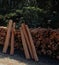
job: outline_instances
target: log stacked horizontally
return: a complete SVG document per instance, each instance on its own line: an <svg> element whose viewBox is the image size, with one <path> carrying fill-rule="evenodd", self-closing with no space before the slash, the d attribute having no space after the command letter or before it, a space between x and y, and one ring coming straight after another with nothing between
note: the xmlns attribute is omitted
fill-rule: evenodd
<svg viewBox="0 0 59 65"><path fill-rule="evenodd" d="M7 27L5 27L1 26L0 29L0 44L3 44L5 41L5 39L7 31Z"/></svg>
<svg viewBox="0 0 59 65"><path fill-rule="evenodd" d="M33 38L36 48L38 54L48 55L55 58L59 59L59 30L57 29L58 30L46 29L42 28L39 28L35 29L31 31Z"/></svg>
<svg viewBox="0 0 59 65"><path fill-rule="evenodd" d="M36 29L33 28L29 30L31 31L30 32L32 36L33 40L36 50L39 55L43 54L44 55L48 55L54 58L59 59L59 29L52 29L38 28L34 28ZM19 48L23 50L23 48L21 42L22 44L21 35L20 29L17 30L17 29L13 32L15 32L15 37L14 35L15 38L14 43L15 45L14 46L15 48ZM7 29L7 27L0 27L0 44L2 44L3 45L5 41ZM18 49L18 51L19 51L19 50Z"/></svg>

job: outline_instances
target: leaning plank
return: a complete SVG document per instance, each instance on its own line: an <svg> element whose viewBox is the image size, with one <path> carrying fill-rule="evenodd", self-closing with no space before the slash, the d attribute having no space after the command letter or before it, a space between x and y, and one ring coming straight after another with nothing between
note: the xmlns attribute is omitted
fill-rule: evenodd
<svg viewBox="0 0 59 65"><path fill-rule="evenodd" d="M33 55L30 44L26 31L24 25L22 24L21 26L25 37L27 44L27 45L29 49L30 54L33 60Z"/></svg>
<svg viewBox="0 0 59 65"><path fill-rule="evenodd" d="M38 57L36 51L33 40L29 29L27 25L25 27L27 31L30 43L32 50L34 57L35 61L38 61Z"/></svg>
<svg viewBox="0 0 59 65"><path fill-rule="evenodd" d="M30 57L29 52L27 47L25 38L23 33L22 28L20 28L21 36L23 46L25 55L26 57L26 59L30 59Z"/></svg>
<svg viewBox="0 0 59 65"><path fill-rule="evenodd" d="M9 43L10 35L12 27L12 20L9 20L8 30L7 33L4 45L3 49L3 53L6 53L7 51L7 50Z"/></svg>
<svg viewBox="0 0 59 65"><path fill-rule="evenodd" d="M15 23L13 23L12 32L11 41L11 45L10 49L11 47L10 51L10 55L13 55L14 53L14 37L15 33L14 35L15 27Z"/></svg>

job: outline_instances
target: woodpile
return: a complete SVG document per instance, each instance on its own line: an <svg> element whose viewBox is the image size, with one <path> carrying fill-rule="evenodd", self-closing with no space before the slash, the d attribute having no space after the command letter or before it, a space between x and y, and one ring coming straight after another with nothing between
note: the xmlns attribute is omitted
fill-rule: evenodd
<svg viewBox="0 0 59 65"><path fill-rule="evenodd" d="M1 26L0 29L0 44L3 44L5 41L5 39L7 31L7 27L5 27Z"/></svg>
<svg viewBox="0 0 59 65"><path fill-rule="evenodd" d="M24 26L26 27L24 27L23 23L20 28L21 29L16 30L18 29L14 30L16 28L13 29L11 25L11 34L10 32L11 36L10 39L11 37L11 43L10 45L8 41L7 47L5 47L4 46L3 51L5 54L7 49L4 48L8 48L8 44L9 45L11 46L10 53L12 56L14 53L14 48L18 48L16 49L20 48L23 52L24 50L25 57L28 59L30 59L31 56L33 60L34 58L35 61L39 60L37 58L36 51L38 54L39 55L48 55L54 58L59 59L59 29L53 29L55 30L51 29L39 28L41 27L37 28L33 29L35 28L31 28L30 31L27 25ZM0 44L6 45L4 44L6 44L6 40L5 40L7 36L8 27L0 27ZM35 47L32 46L33 44L34 46ZM35 56L34 54L35 51ZM34 51L33 49L34 47Z"/></svg>
<svg viewBox="0 0 59 65"><path fill-rule="evenodd" d="M39 55L47 55L57 59L59 59L59 29L54 30L52 29L38 28L34 29L30 29L30 31L32 35L34 42L35 47L38 54ZM20 31L16 34L18 35L19 33L19 37L21 43L21 40Z"/></svg>
<svg viewBox="0 0 59 65"><path fill-rule="evenodd" d="M36 48L38 54L48 55L55 58L59 59L59 30L46 29L42 28L41 29L40 28L32 30L32 33L31 31L33 38Z"/></svg>

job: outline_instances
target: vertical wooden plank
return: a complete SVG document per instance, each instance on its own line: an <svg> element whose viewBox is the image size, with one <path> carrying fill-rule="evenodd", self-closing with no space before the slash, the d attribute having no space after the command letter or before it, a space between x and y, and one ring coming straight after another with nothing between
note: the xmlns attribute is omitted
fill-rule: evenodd
<svg viewBox="0 0 59 65"><path fill-rule="evenodd" d="M29 51L33 60L33 57L34 59L33 55L30 44L27 34L27 33L23 24L21 26L25 37L27 44L27 45L29 49Z"/></svg>
<svg viewBox="0 0 59 65"><path fill-rule="evenodd" d="M23 47L26 58L26 59L30 59L30 57L29 52L27 47L25 38L23 33L22 28L20 28L21 36Z"/></svg>
<svg viewBox="0 0 59 65"><path fill-rule="evenodd" d="M28 35L31 46L34 57L34 60L37 61L38 61L38 57L36 51L33 40L29 29L27 25L25 25Z"/></svg>
<svg viewBox="0 0 59 65"><path fill-rule="evenodd" d="M9 20L9 23L7 33L4 45L3 49L3 53L6 53L7 51L7 50L9 43L10 35L12 27L12 20Z"/></svg>
<svg viewBox="0 0 59 65"><path fill-rule="evenodd" d="M10 49L11 47L10 51L10 55L13 55L14 53L14 35L15 27L15 23L13 23L12 31L11 40L11 45Z"/></svg>

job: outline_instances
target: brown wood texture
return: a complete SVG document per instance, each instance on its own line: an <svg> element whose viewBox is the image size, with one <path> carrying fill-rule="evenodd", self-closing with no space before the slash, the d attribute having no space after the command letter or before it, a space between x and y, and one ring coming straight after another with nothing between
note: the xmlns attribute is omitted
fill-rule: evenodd
<svg viewBox="0 0 59 65"><path fill-rule="evenodd" d="M32 58L36 61L38 61L38 58L35 48L32 37L31 36L28 26L27 26L24 24L22 24L23 29L25 29L26 33L25 37L27 34L27 36L26 40L27 38L29 43L28 47L30 44L32 54Z"/></svg>
<svg viewBox="0 0 59 65"><path fill-rule="evenodd" d="M30 59L30 55L28 49L26 42L26 41L22 28L20 28L21 35L22 43L25 55L26 59Z"/></svg>
<svg viewBox="0 0 59 65"><path fill-rule="evenodd" d="M41 28L37 27L39 28L30 28L30 31L32 35L32 39L33 37L35 47L38 54L41 55L41 54L46 55L46 54L53 57L53 58L57 58L58 59L57 57L59 57L59 29L51 29ZM23 52L23 49L22 44L18 45L20 42L21 44L21 36L20 31L21 30L17 29L14 31L15 35L15 42L14 40L15 44L15 46L14 44L15 48L20 48ZM6 27L2 27L4 26L0 27L0 45L4 45L5 43L6 35L8 28ZM27 33L25 29L25 31L26 33L23 33L27 35L27 39L28 38L28 34ZM26 41L27 43L27 40ZM29 42L29 41L28 40L28 42ZM28 46L28 43L27 44ZM31 49L31 46L30 47ZM56 51L56 52L55 53L55 51Z"/></svg>
<svg viewBox="0 0 59 65"><path fill-rule="evenodd" d="M29 49L30 54L33 60L34 57L33 56L32 50L30 44L26 31L24 25L23 27L23 23L21 26L25 37L26 39L27 45Z"/></svg>
<svg viewBox="0 0 59 65"><path fill-rule="evenodd" d="M8 48L10 36L11 31L12 27L12 20L9 20L8 28L6 37L3 49L3 53L6 53Z"/></svg>
<svg viewBox="0 0 59 65"><path fill-rule="evenodd" d="M32 50L35 62L36 61L38 61L39 60L37 55L36 51L33 40L29 29L27 25L26 24L26 28L28 35L29 39Z"/></svg>
<svg viewBox="0 0 59 65"><path fill-rule="evenodd" d="M10 51L10 55L13 55L14 53L14 46L15 46L14 42L14 38L15 34L14 35L15 27L15 23L13 23L12 31L11 40L11 45L10 49L11 47Z"/></svg>

